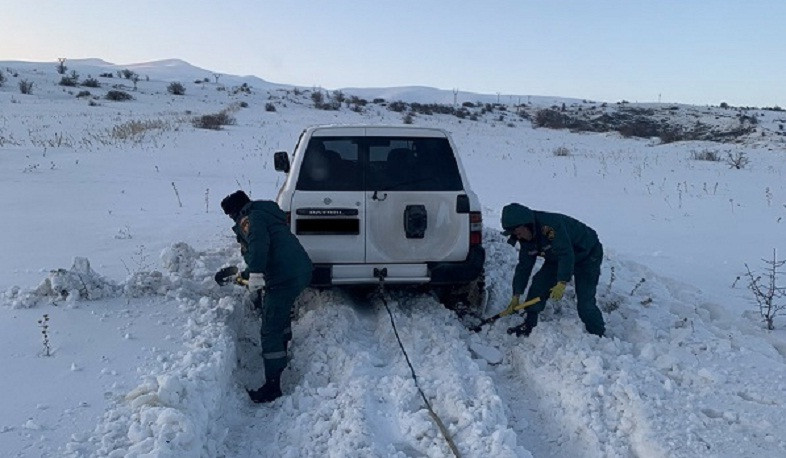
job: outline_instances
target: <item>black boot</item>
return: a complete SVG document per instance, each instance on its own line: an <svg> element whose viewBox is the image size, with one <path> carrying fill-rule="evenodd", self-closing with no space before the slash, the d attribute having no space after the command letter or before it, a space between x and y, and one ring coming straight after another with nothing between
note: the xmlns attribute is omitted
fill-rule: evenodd
<svg viewBox="0 0 786 458"><path fill-rule="evenodd" d="M255 390L247 390L248 393L252 401L256 403L269 403L282 396L282 392L280 386L280 375L266 380L265 384L261 387Z"/></svg>
<svg viewBox="0 0 786 458"><path fill-rule="evenodd" d="M538 321L538 317L537 313L530 313L532 312L526 314L525 321L519 325L507 329L507 334L514 334L518 337L522 336L527 337L529 336L536 325Z"/></svg>
<svg viewBox="0 0 786 458"><path fill-rule="evenodd" d="M527 337L531 334L533 327L525 321L519 325L508 328L507 331L508 334L514 334L518 337L522 336Z"/></svg>

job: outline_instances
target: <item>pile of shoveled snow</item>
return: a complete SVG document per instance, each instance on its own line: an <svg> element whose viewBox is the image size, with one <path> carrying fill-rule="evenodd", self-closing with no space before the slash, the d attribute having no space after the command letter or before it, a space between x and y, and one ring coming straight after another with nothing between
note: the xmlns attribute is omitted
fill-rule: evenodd
<svg viewBox="0 0 786 458"><path fill-rule="evenodd" d="M17 309L27 309L46 304L56 305L58 314L84 312L85 306L108 317L109 301L121 298L154 302L157 309L176 315L172 320L158 318L159 323L170 323L180 328L182 347L174 354L159 354L157 358L160 364L148 373L134 389L107 394L111 404L92 433L76 433L60 453L76 456L125 456L130 455L171 456L214 456L226 431L215 419L234 379L233 374L236 365L234 332L226 324L241 302L243 291L238 288L220 287L213 281L213 273L228 262L241 263L236 248L199 253L185 243L178 243L161 252L161 271L134 271L125 282L117 284L95 273L86 258L76 258L72 268L52 270L38 287L26 291L16 287L2 293L3 303ZM135 368L139 355L113 353L110 358ZM166 347L168 342L141 341L142 349ZM121 325L126 341L136 338ZM128 318L134 318L137 312L129 310L120 312ZM56 325L59 332L66 325L61 322ZM30 444L44 451L46 446ZM75 363L71 370L82 370ZM14 428L4 427L6 433ZM70 390L66 384L61 389ZM123 384L115 384L121 390Z"/></svg>
<svg viewBox="0 0 786 458"><path fill-rule="evenodd" d="M163 358L163 365L159 370L144 377L141 383L110 406L92 434L75 437L66 447L66 453L76 456L214 456L226 432L215 419L232 383L236 357L234 335L226 324L240 303L242 293L229 287L220 287L213 282L213 273L227 261L240 262L231 251L198 252L186 244L178 243L163 251L161 257L163 272L136 272L120 288L123 294L132 297L159 295L176 304L176 308L183 318L183 348L169 358Z"/></svg>

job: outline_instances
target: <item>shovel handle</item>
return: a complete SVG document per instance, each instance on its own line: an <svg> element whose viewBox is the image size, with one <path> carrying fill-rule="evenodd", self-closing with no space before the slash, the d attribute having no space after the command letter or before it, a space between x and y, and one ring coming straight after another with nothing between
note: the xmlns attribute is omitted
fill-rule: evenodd
<svg viewBox="0 0 786 458"><path fill-rule="evenodd" d="M479 332L483 325L491 323L504 316L506 316L518 311L525 309L538 303L541 301L540 297L537 297L523 303L517 305L511 308L508 308L499 313L488 318L482 320L480 324L469 329L475 332Z"/></svg>

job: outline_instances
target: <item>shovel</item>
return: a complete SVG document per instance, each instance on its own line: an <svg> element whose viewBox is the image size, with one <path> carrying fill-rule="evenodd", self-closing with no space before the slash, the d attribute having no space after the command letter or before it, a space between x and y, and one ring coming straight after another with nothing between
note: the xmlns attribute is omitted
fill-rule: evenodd
<svg viewBox="0 0 786 458"><path fill-rule="evenodd" d="M481 330L482 326L493 322L502 317L510 315L514 313L522 310L534 305L541 301L540 297L536 297L528 301L519 304L512 307L509 307L502 311L497 314L490 317L482 320L478 325L470 327L469 329L474 332L478 332Z"/></svg>
<svg viewBox="0 0 786 458"><path fill-rule="evenodd" d="M234 283L245 286L248 281L238 276L238 268L234 266L230 266L221 269L215 274L214 278L217 284L221 286L226 285L230 283Z"/></svg>

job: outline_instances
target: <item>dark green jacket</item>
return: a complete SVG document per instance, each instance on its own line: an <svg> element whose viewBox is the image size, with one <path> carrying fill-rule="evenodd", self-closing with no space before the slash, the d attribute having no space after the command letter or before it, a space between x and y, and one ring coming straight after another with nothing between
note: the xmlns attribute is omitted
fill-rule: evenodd
<svg viewBox="0 0 786 458"><path fill-rule="evenodd" d="M513 279L513 295L521 295L526 288L529 278L538 256L544 257L545 262L557 262L557 281L569 282L572 277L575 265L583 261L599 242L596 232L584 223L566 215L532 210L520 204L512 203L503 208L501 223L504 230L503 235L509 236L508 243L515 246L516 242L520 243L519 259ZM532 224L534 239L530 241L519 240L511 233L516 226Z"/></svg>
<svg viewBox="0 0 786 458"><path fill-rule="evenodd" d="M245 205L239 214L233 229L241 246L241 251L247 266L246 273L264 273L267 285L274 285L303 275L312 271L312 262L297 238L293 235L287 222L286 215L274 201L256 200Z"/></svg>

